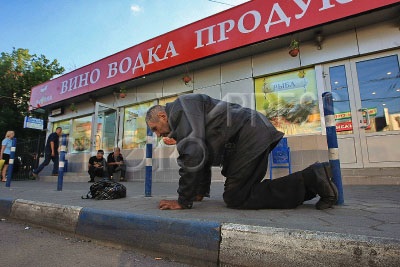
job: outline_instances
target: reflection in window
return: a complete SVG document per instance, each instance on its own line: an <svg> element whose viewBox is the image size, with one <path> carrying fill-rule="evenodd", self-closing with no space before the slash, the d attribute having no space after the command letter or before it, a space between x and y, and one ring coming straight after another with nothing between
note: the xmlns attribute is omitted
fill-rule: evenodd
<svg viewBox="0 0 400 267"><path fill-rule="evenodd" d="M287 135L292 135L313 133L317 133L321 131L320 118L315 72L314 68L309 68L296 71L255 79L256 106L256 110L265 115L277 129L283 132Z"/></svg>
<svg viewBox="0 0 400 267"><path fill-rule="evenodd" d="M117 114L115 110L103 107L99 107L97 122L97 129L95 139L96 137L96 150L102 149L107 152L109 152L113 150L115 142L116 128L116 122ZM102 110L99 109L102 108Z"/></svg>
<svg viewBox="0 0 400 267"><path fill-rule="evenodd" d="M358 81L359 85L362 107L367 109L370 116L370 126L366 128L366 132L395 131L400 131L400 74L398 57L394 55L392 56L384 57L365 61L357 62L356 64Z"/></svg>
<svg viewBox="0 0 400 267"><path fill-rule="evenodd" d="M334 104L334 113L336 124L336 130L338 134L353 134L353 128L350 107L348 89L346 73L344 64L339 66L331 67L329 68L329 72L331 91Z"/></svg>
<svg viewBox="0 0 400 267"><path fill-rule="evenodd" d="M145 148L147 136L147 126L145 120L146 113L149 108L153 105L153 102L144 103L125 108L124 119L124 130L122 147L124 149Z"/></svg>
<svg viewBox="0 0 400 267"><path fill-rule="evenodd" d="M69 135L70 131L70 126L71 128L70 121L71 120L65 120L63 121L54 122L53 125L53 131L54 133L57 127L61 127L62 129L62 133L65 134Z"/></svg>
<svg viewBox="0 0 400 267"><path fill-rule="evenodd" d="M72 152L83 152L90 151L90 142L91 132L92 116L86 116L88 117L77 118L73 120L72 127L72 136L71 140L73 143L72 148Z"/></svg>
<svg viewBox="0 0 400 267"><path fill-rule="evenodd" d="M63 134L67 135L67 146L66 144L67 151L68 153L68 148L69 138L71 123L70 125L70 120L65 120L63 121L54 122L53 125L53 131L51 132L55 132L55 131L57 127L61 127L62 129L62 134L65 135ZM61 140L60 143L61 145Z"/></svg>

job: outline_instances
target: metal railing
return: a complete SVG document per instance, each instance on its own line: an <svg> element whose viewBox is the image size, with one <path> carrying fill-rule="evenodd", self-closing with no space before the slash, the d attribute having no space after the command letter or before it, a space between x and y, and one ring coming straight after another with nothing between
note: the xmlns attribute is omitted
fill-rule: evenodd
<svg viewBox="0 0 400 267"><path fill-rule="evenodd" d="M39 158L44 156L43 151L44 153L45 137L46 136L42 136L37 139L19 142L17 140L13 171L12 180L28 180L32 178L32 170L37 168L39 162Z"/></svg>

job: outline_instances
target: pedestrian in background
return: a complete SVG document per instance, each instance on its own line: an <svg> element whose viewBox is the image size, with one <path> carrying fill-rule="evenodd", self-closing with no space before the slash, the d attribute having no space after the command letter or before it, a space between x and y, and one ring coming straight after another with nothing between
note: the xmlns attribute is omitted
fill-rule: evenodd
<svg viewBox="0 0 400 267"><path fill-rule="evenodd" d="M91 157L89 160L88 165L88 172L90 176L90 180L87 182L95 182L94 178L97 177L103 177L101 178L107 177L107 163L104 157L103 158L104 152L103 150L98 150L96 155Z"/></svg>
<svg viewBox="0 0 400 267"><path fill-rule="evenodd" d="M51 133L48 137L45 148L45 158L41 165L35 170L33 171L33 175L36 179L37 178L39 173L43 170L43 168L49 164L52 159L54 165L53 166L52 175L54 176L58 176L59 160L59 155L58 151L59 145L59 139L62 134L62 129L61 127L57 127L55 131L56 132Z"/></svg>
<svg viewBox="0 0 400 267"><path fill-rule="evenodd" d="M124 160L119 147L114 147L113 152L109 154L107 158L108 172L109 178L112 179L114 173L121 171L120 180L120 181L124 181L126 172L126 165L124 164Z"/></svg>
<svg viewBox="0 0 400 267"><path fill-rule="evenodd" d="M12 139L13 139L15 135L14 131L7 131L5 137L2 141L1 151L0 154L0 159L3 159L4 161L4 165L2 171L2 177L1 181L4 182L6 182L6 177L9 164L11 150L12 144Z"/></svg>

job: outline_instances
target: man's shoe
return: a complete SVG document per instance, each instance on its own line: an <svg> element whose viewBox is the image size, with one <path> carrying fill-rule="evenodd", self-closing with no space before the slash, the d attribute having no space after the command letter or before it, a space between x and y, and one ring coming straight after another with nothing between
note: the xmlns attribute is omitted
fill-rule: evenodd
<svg viewBox="0 0 400 267"><path fill-rule="evenodd" d="M52 176L58 176L58 173L53 173Z"/></svg>
<svg viewBox="0 0 400 267"><path fill-rule="evenodd" d="M38 174L34 173L32 173L32 175L34 178L38 178Z"/></svg>
<svg viewBox="0 0 400 267"><path fill-rule="evenodd" d="M201 202L203 200L204 196L199 194L197 195L196 195L195 199L192 201L197 202Z"/></svg>
<svg viewBox="0 0 400 267"><path fill-rule="evenodd" d="M303 171L304 183L307 188L320 196L320 200L316 204L316 208L320 210L330 208L335 205L338 199L338 191L335 185L331 180L332 174L329 162L325 162L321 163L318 162L313 164L307 168Z"/></svg>

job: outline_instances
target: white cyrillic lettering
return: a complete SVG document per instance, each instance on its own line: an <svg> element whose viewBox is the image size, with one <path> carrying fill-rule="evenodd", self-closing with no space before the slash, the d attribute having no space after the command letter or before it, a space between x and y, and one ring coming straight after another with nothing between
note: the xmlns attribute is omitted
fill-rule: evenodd
<svg viewBox="0 0 400 267"><path fill-rule="evenodd" d="M161 48L161 45L158 45L153 54L153 50L154 48L155 47L148 49L148 56L149 54L148 64L152 64L153 62L153 57L156 62L157 62L161 61L157 54L156 54L159 48Z"/></svg>
<svg viewBox="0 0 400 267"><path fill-rule="evenodd" d="M74 77L69 79L69 91L73 90L77 88L77 80L78 76L76 76Z"/></svg>
<svg viewBox="0 0 400 267"><path fill-rule="evenodd" d="M171 40L168 44L168 46L165 53L164 58L162 60L166 59L168 58L168 54L171 53L171 56L169 57L174 57L180 54L177 53L172 41Z"/></svg>
<svg viewBox="0 0 400 267"><path fill-rule="evenodd" d="M323 6L319 11L325 10L331 8L335 6L335 5L330 3L332 0L326 0L322 0ZM335 1L340 4L345 4L353 1L351 0L334 0L332 1Z"/></svg>
<svg viewBox="0 0 400 267"><path fill-rule="evenodd" d="M133 75L134 74L136 69L138 68L142 68L143 72L145 70L145 66L142 55L139 51L139 53L136 59L134 67L132 70Z"/></svg>
<svg viewBox="0 0 400 267"><path fill-rule="evenodd" d="M88 84L88 80L89 72L86 72L86 73L79 75L80 80L79 84L79 88L84 87L82 86L87 86Z"/></svg>
<svg viewBox="0 0 400 267"><path fill-rule="evenodd" d="M109 68L108 76L105 78L111 78L115 76L118 72L117 67L117 62L112 62L114 63L108 64Z"/></svg>
<svg viewBox="0 0 400 267"><path fill-rule="evenodd" d="M308 0L307 3L304 3L303 0L294 0L294 1L299 7L302 11L302 13L301 14L297 14L295 15L296 19L299 19L303 17L307 10L311 2L311 0Z"/></svg>
<svg viewBox="0 0 400 267"><path fill-rule="evenodd" d="M63 94L67 92L68 86L68 81L63 81L62 84L61 90L60 94Z"/></svg>
<svg viewBox="0 0 400 267"><path fill-rule="evenodd" d="M127 57L123 59L120 63L119 67L119 71L120 73L124 73L128 72L131 67L132 63L132 61L130 57ZM127 68L125 69L123 69L123 65L125 61L128 63Z"/></svg>
<svg viewBox="0 0 400 267"><path fill-rule="evenodd" d="M215 43L216 43L213 39L213 28L216 26L215 25L199 30L194 32L197 34L197 44L195 48L196 49L204 46L202 39L202 32L204 31L208 31L208 43L204 44L207 45L209 45Z"/></svg>
<svg viewBox="0 0 400 267"><path fill-rule="evenodd" d="M99 69L95 69L91 72L90 77L90 83L93 84L97 82L100 78L100 71ZM94 75L96 74L96 79L94 79Z"/></svg>
<svg viewBox="0 0 400 267"><path fill-rule="evenodd" d="M259 12L255 11L250 11L248 12L247 12L241 16L238 22L238 30L243 33L248 33L253 31L260 25L261 21L261 16ZM254 17L254 26L250 29L246 29L243 22L246 15L247 15L250 14Z"/></svg>
<svg viewBox="0 0 400 267"><path fill-rule="evenodd" d="M281 23L281 22L285 22L286 26L289 27L290 23L290 18L286 16L286 15L283 11L278 3L275 3L273 6L268 22L265 26L266 32L269 32L270 26ZM280 20L273 22L272 21L273 16L275 12L276 12L280 19Z"/></svg>
<svg viewBox="0 0 400 267"><path fill-rule="evenodd" d="M230 32L233 28L235 24L236 23L232 20L228 20L218 24L220 28L220 39L217 41L220 42L228 39L230 38L226 37L225 33ZM229 25L228 29L225 28L226 23L227 24Z"/></svg>

